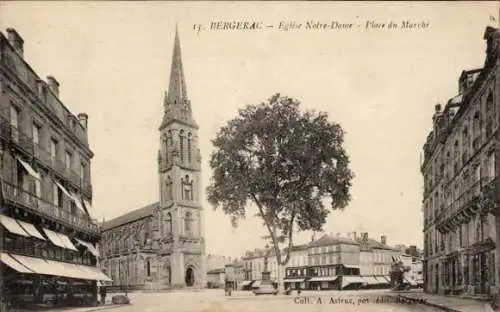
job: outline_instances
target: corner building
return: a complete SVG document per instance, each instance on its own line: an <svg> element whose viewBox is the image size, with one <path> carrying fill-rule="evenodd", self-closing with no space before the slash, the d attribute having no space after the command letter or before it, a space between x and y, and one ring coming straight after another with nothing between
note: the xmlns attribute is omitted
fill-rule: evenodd
<svg viewBox="0 0 500 312"><path fill-rule="evenodd" d="M433 129L428 136L424 148L424 158L421 170L424 177L424 196L423 200L424 220L424 277L425 291L429 293L452 294L486 295L499 293L500 272L498 268L500 257L500 242L499 175L500 161L499 152L500 96L500 74L499 65L500 33L498 29L487 27L484 36L486 43L486 59L483 68L463 71L459 79L459 90L457 95L449 100L446 106L436 105L433 117Z"/></svg>
<svg viewBox="0 0 500 312"><path fill-rule="evenodd" d="M198 146L198 126L193 117L191 103L188 98L181 56L180 40L176 28L169 86L164 99L164 116L159 129L160 135L160 148L158 154L158 165L160 201L103 223L103 249L104 258L103 265L112 277L115 285L138 289L148 289L153 290L179 288L203 288L206 284L206 265L203 210L200 203L201 195L201 158Z"/></svg>
<svg viewBox="0 0 500 312"><path fill-rule="evenodd" d="M59 84L54 77L48 76L46 81L42 80L24 59L24 41L15 29L9 28L6 35L0 33L0 233L0 300L12 307L41 303L59 305L92 304L96 299L98 281L110 281L98 268L99 254L97 247L100 237L98 225L92 218L92 190L90 166L93 155L88 142L88 116L83 113L74 116L59 98Z"/></svg>

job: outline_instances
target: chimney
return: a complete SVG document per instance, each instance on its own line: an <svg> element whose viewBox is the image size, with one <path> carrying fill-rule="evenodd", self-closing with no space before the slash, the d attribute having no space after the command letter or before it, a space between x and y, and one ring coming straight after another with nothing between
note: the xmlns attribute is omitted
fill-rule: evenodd
<svg viewBox="0 0 500 312"><path fill-rule="evenodd" d="M386 245L387 243L387 237L384 235L382 235L381 238L380 242L382 242L380 243Z"/></svg>
<svg viewBox="0 0 500 312"><path fill-rule="evenodd" d="M82 127L86 130L88 129L88 115L85 113L79 113L77 116L78 120Z"/></svg>
<svg viewBox="0 0 500 312"><path fill-rule="evenodd" d="M47 83L49 87L50 90L58 97L59 97L59 84L58 82L54 77L49 75L48 77L47 75Z"/></svg>
<svg viewBox="0 0 500 312"><path fill-rule="evenodd" d="M355 231L353 231L352 234L353 239L356 240L357 238L357 232Z"/></svg>
<svg viewBox="0 0 500 312"><path fill-rule="evenodd" d="M20 56L23 57L23 53L24 49L23 50L24 41L22 38L14 28L7 28L7 35L9 43Z"/></svg>

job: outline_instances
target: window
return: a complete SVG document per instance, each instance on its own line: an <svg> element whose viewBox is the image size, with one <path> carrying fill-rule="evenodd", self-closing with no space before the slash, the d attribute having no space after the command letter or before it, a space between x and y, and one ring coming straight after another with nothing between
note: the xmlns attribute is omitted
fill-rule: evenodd
<svg viewBox="0 0 500 312"><path fill-rule="evenodd" d="M169 200L173 200L173 184L172 180L170 176L167 176L166 181L166 199Z"/></svg>
<svg viewBox="0 0 500 312"><path fill-rule="evenodd" d="M185 131L181 130L179 136L179 140L180 158L181 162L184 162L184 132Z"/></svg>
<svg viewBox="0 0 500 312"><path fill-rule="evenodd" d="M190 133L188 133L187 142L187 146L188 162L191 163L192 161L192 148L191 144L192 140L192 134Z"/></svg>
<svg viewBox="0 0 500 312"><path fill-rule="evenodd" d="M38 146L39 140L40 127L36 124L33 124L32 127L32 133L33 143Z"/></svg>
<svg viewBox="0 0 500 312"><path fill-rule="evenodd" d="M167 213L164 223L165 223L165 234L171 233L172 231L172 217L171 213Z"/></svg>
<svg viewBox="0 0 500 312"><path fill-rule="evenodd" d="M65 156L65 165L67 170L70 170L71 168L72 158L72 154L70 152L66 151Z"/></svg>
<svg viewBox="0 0 500 312"><path fill-rule="evenodd" d="M19 116L19 110L12 104L11 103L10 112L10 121L12 128L12 139L16 141L17 141L18 137Z"/></svg>
<svg viewBox="0 0 500 312"><path fill-rule="evenodd" d="M86 173L87 171L86 164L82 162L80 168L80 175L81 179L86 179Z"/></svg>
<svg viewBox="0 0 500 312"><path fill-rule="evenodd" d="M151 266L149 258L147 261L146 259L146 268L148 278L150 275L151 277Z"/></svg>
<svg viewBox="0 0 500 312"><path fill-rule="evenodd" d="M189 177L187 174L181 181L182 191L182 199L185 200L193 200L193 182Z"/></svg>
<svg viewBox="0 0 500 312"><path fill-rule="evenodd" d="M58 143L55 139L51 139L50 146L50 154L52 159L55 159L57 156L57 149Z"/></svg>
<svg viewBox="0 0 500 312"><path fill-rule="evenodd" d="M191 234L192 230L192 216L191 212L186 212L185 217L184 224L185 222L185 233L187 234Z"/></svg>

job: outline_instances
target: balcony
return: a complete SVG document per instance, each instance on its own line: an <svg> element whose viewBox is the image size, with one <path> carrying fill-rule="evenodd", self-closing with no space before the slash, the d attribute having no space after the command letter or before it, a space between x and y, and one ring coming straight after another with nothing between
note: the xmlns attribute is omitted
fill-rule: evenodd
<svg viewBox="0 0 500 312"><path fill-rule="evenodd" d="M40 198L26 191L21 189L14 185L4 181L2 184L2 189L5 202L21 206L36 214L70 226L84 232L95 235L99 233L98 226L87 219L78 218L70 213L70 211L57 206L50 202Z"/></svg>
<svg viewBox="0 0 500 312"><path fill-rule="evenodd" d="M492 178L482 178L476 182L464 192L454 201L448 206L443 217L441 217L437 225L438 230L442 233L446 233L452 230L477 213L478 208L475 203L481 196L485 187L491 183Z"/></svg>
<svg viewBox="0 0 500 312"><path fill-rule="evenodd" d="M83 193L89 197L92 197L92 184L86 179L81 179L79 174L67 167L63 162L58 159L53 158L49 151L45 150L40 144L34 143L32 138L13 126L4 118L0 116L0 140L1 140L14 146L23 153L30 157L32 157L46 167L54 171L61 178L69 181L77 188L81 188Z"/></svg>

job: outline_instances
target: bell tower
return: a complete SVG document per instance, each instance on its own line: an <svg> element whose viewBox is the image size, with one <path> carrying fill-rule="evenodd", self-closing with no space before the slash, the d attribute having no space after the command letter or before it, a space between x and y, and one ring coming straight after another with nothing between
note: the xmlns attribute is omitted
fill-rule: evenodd
<svg viewBox="0 0 500 312"><path fill-rule="evenodd" d="M164 114L160 129L160 147L158 155L160 207L158 215L159 221L160 278L165 286L172 288L203 288L205 284L205 239L203 210L201 206L201 158L198 141L198 126L194 119L191 103L188 97L182 62L180 41L178 30L176 26L169 85L164 97Z"/></svg>

